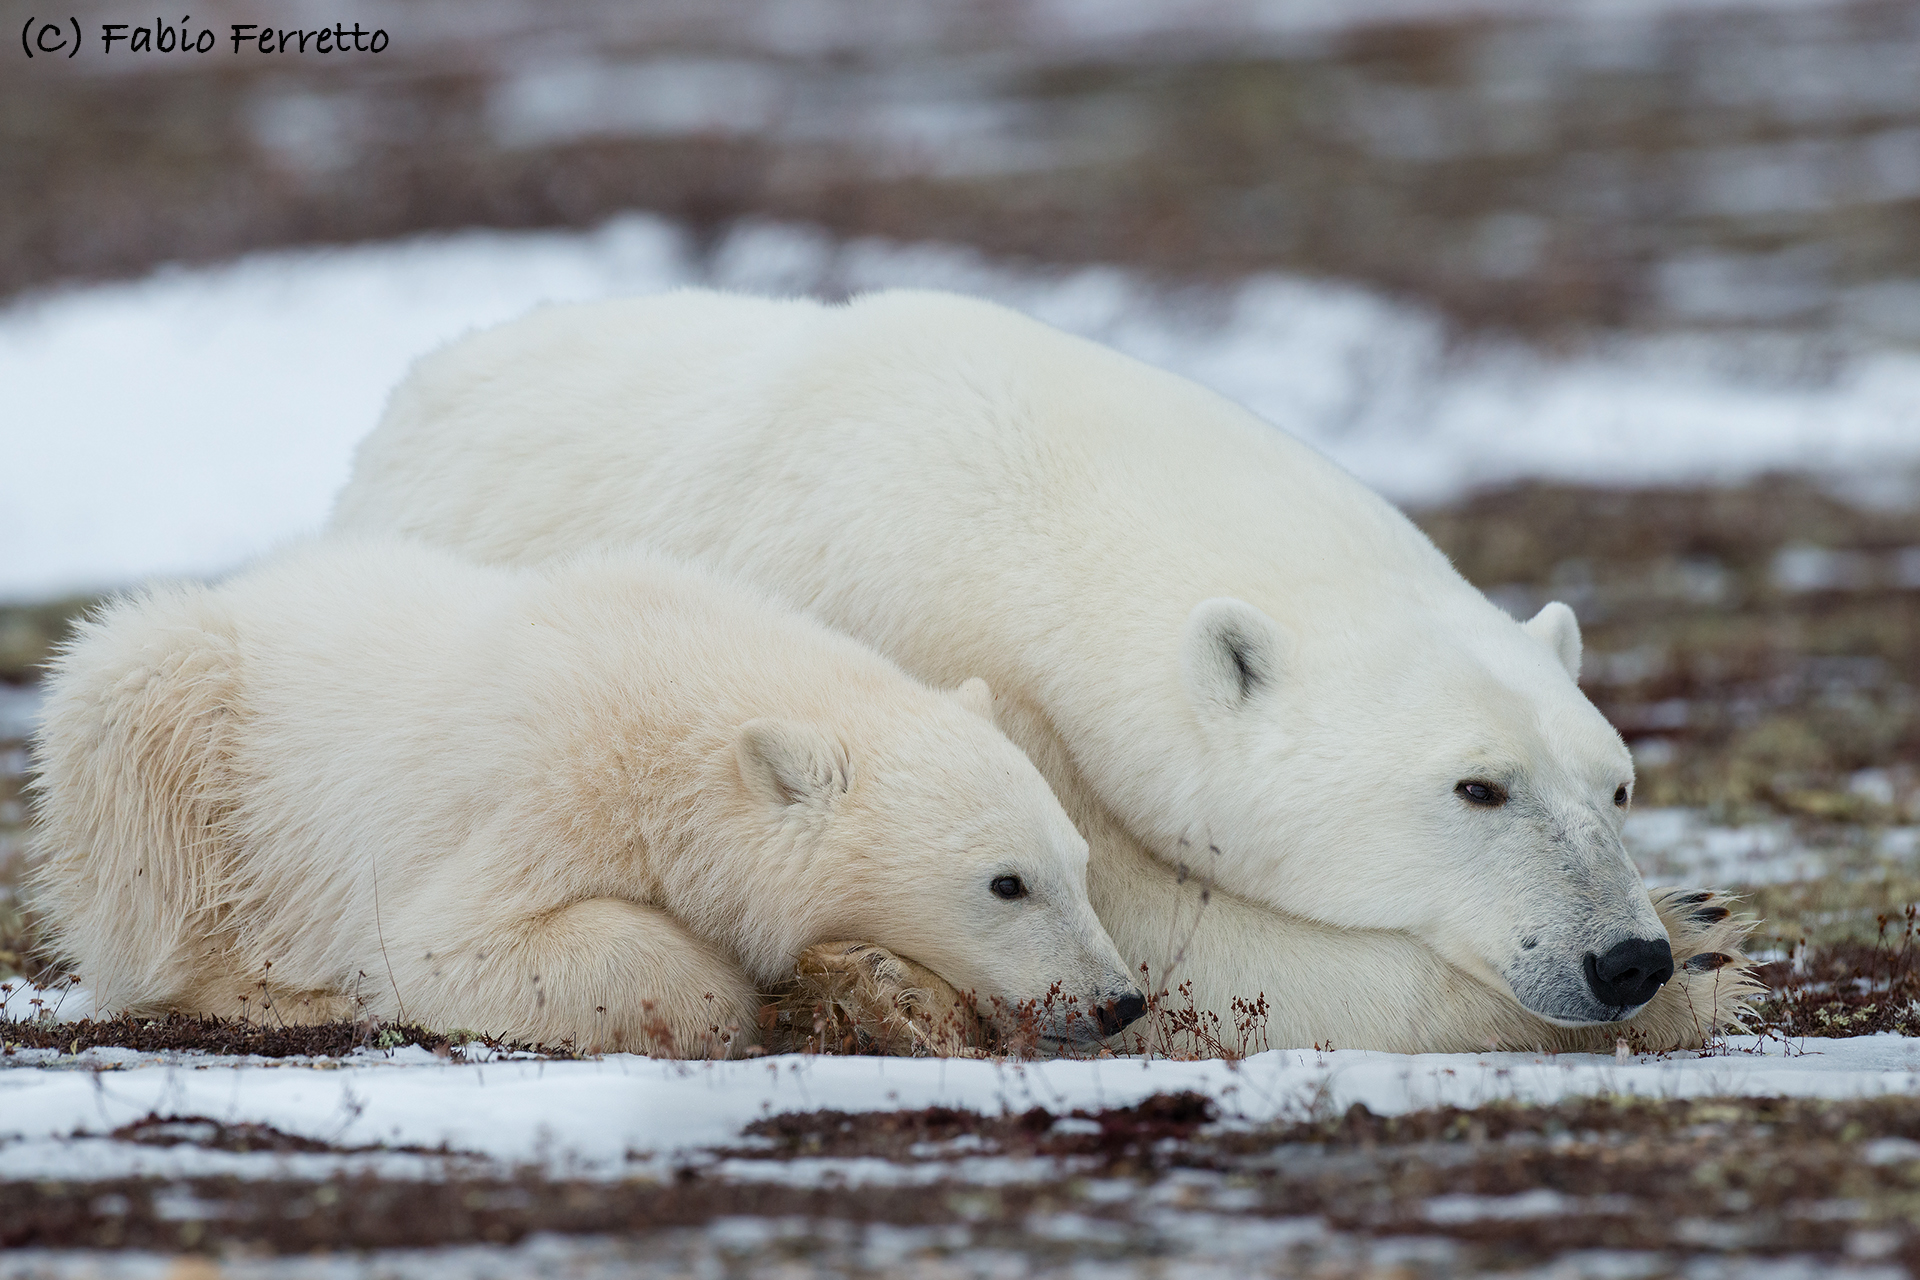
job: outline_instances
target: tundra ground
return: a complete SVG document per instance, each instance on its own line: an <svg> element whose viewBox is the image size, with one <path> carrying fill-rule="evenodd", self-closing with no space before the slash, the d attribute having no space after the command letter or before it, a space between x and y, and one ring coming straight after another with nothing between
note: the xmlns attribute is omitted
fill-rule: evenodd
<svg viewBox="0 0 1920 1280"><path fill-rule="evenodd" d="M1891 1276L1920 1261L1911 1207L1920 1159L1920 1104L1907 1097L1843 1103L1751 1099L1657 1102L1610 1099L1375 1116L1364 1108L1254 1129L1213 1124L1210 1103L1192 1095L1156 1095L1133 1107L1058 1116L1039 1109L999 1117L939 1108L911 1112L786 1114L751 1125L742 1147L660 1177L613 1182L526 1176L432 1180L200 1178L73 1183L0 1181L0 1275L136 1274L143 1253L188 1250L212 1255L204 1274L305 1275L300 1255L317 1248L380 1251L336 1259L331 1275L491 1274L464 1245L493 1245L491 1268L523 1266L526 1274L929 1275L1188 1274L1231 1265L1259 1274L1450 1276L1554 1268L1555 1275L1712 1275L1768 1264L1794 1273L1863 1266ZM263 1128L187 1118L129 1126L122 1140L247 1152L311 1150L322 1145ZM67 1250L142 1251L121 1258Z"/></svg>

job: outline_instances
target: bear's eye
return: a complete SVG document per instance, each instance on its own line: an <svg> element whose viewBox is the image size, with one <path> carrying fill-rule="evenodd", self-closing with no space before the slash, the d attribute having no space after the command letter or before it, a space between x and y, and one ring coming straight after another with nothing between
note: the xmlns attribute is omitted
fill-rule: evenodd
<svg viewBox="0 0 1920 1280"><path fill-rule="evenodd" d="M1623 807L1628 803L1628 789L1623 785L1616 789L1613 799L1614 805Z"/></svg>
<svg viewBox="0 0 1920 1280"><path fill-rule="evenodd" d="M1455 792L1473 804L1486 807L1498 807L1505 804L1509 798L1507 792L1497 784L1480 780L1463 780L1456 785Z"/></svg>
<svg viewBox="0 0 1920 1280"><path fill-rule="evenodd" d="M1006 875L995 878L989 886L995 895L1005 900L1014 900L1026 896L1027 889L1020 877L1013 875Z"/></svg>

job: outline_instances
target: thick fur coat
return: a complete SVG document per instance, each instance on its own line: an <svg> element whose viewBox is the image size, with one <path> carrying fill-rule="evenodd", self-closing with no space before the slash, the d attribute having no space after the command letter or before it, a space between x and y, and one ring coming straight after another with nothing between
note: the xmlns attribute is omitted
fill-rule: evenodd
<svg viewBox="0 0 1920 1280"><path fill-rule="evenodd" d="M910 954L984 1002L1041 1000L1057 982L1083 1015L1041 1030L1065 1039L1094 1037L1092 1012L1137 993L1085 895L1086 846L1029 760L992 725L984 686L935 693L858 643L710 576L639 554L584 555L535 570L484 567L422 544L351 540L300 545L219 586L161 586L115 603L86 624L53 667L38 744L37 904L102 1009L194 1011L311 1020L365 1015L549 1043L699 1055L735 1052L756 1039L761 990L788 978L807 947L851 936Z"/></svg>
<svg viewBox="0 0 1920 1280"><path fill-rule="evenodd" d="M1741 929L1713 899L1656 909L1618 839L1634 778L1624 743L1577 689L1580 631L1565 605L1518 625L1471 587L1408 519L1324 458L1201 387L995 306L944 294L885 293L838 307L694 293L543 310L424 358L396 392L335 510L338 530L407 532L487 561L533 563L590 545L646 542L771 591L940 685L982 675L996 691L996 720L1037 763L1093 846L1089 892L1124 956L1226 1018L1234 999L1266 995L1275 1042L1415 1049L1611 1044L1626 1017L1657 1047L1696 1044L1753 990L1736 959Z"/></svg>

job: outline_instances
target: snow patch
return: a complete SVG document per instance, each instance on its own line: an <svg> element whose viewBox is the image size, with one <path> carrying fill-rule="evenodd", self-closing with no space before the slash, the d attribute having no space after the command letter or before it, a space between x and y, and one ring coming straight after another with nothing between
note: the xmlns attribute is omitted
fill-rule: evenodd
<svg viewBox="0 0 1920 1280"><path fill-rule="evenodd" d="M1722 1053L1658 1058L1500 1053L1403 1055L1366 1051L1273 1051L1237 1063L1127 1059L1017 1063L965 1060L790 1056L743 1062L683 1064L622 1055L577 1062L521 1061L454 1065L423 1052L357 1056L343 1064L128 1055L113 1064L0 1068L0 1178L71 1176L73 1169L140 1171L199 1157L99 1137L153 1115L202 1116L229 1124L252 1123L343 1147L407 1147L578 1176L665 1176L679 1163L715 1164L704 1152L738 1144L743 1126L772 1113L826 1109L865 1113L949 1105L996 1115L1043 1107L1056 1113L1131 1105L1154 1093L1194 1090L1213 1098L1230 1122L1256 1123L1363 1104L1378 1114L1503 1101L1546 1103L1569 1097L1616 1093L1658 1098L1721 1096L1869 1097L1920 1090L1920 1040L1881 1035L1840 1040L1731 1039ZM952 1163L985 1184L1050 1177L1057 1171L994 1158L963 1157ZM860 1161L819 1161L811 1176L856 1180L912 1178L911 1165L881 1173ZM304 1167L296 1156L238 1156L221 1167L257 1174ZM718 1172L783 1179L802 1175L750 1172L751 1160Z"/></svg>

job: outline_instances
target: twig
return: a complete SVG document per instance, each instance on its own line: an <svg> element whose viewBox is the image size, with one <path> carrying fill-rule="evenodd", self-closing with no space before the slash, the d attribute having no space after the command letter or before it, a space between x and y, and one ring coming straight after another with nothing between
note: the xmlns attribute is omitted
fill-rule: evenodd
<svg viewBox="0 0 1920 1280"><path fill-rule="evenodd" d="M377 856L370 856L370 864L372 872L373 910L376 932L383 958L398 1008L400 1021L404 1023L408 1021L403 1000L399 992L385 944L379 904L378 887Z"/></svg>

